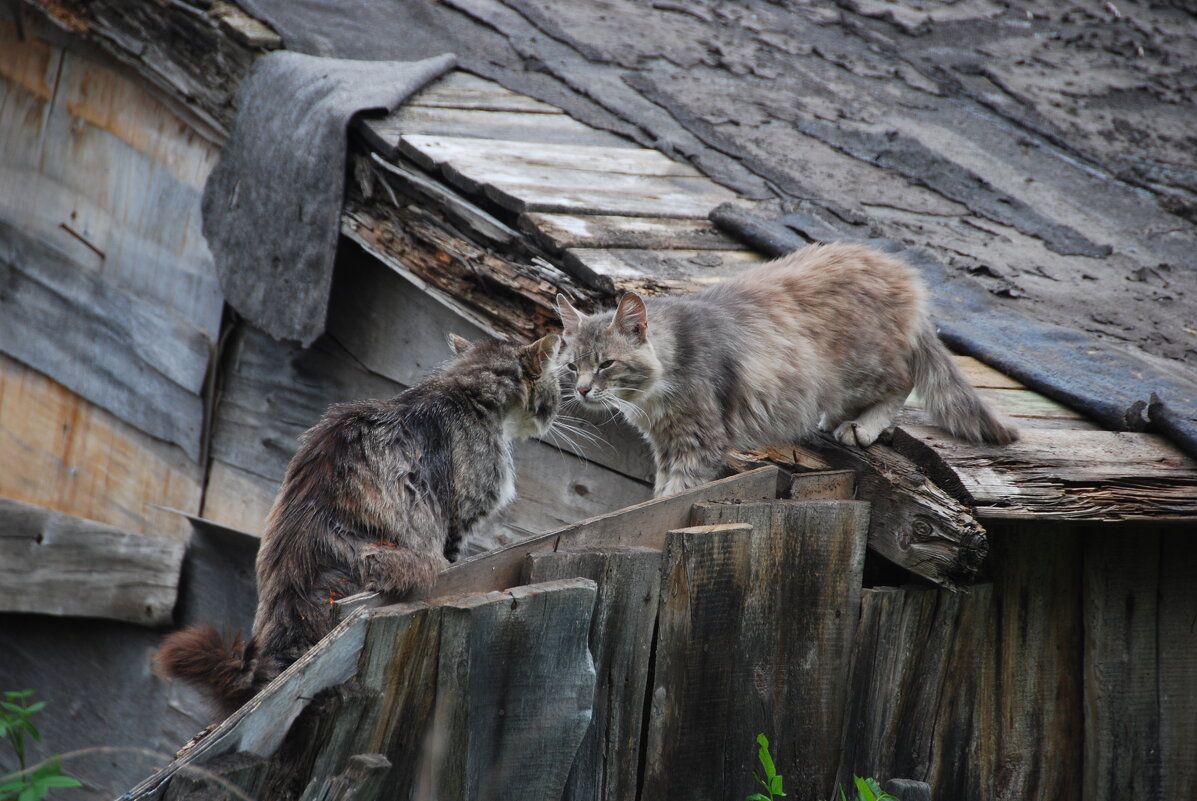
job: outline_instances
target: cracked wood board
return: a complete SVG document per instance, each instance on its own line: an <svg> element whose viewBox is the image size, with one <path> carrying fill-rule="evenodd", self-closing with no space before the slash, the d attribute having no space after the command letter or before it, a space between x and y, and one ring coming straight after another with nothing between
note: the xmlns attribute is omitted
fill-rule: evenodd
<svg viewBox="0 0 1197 801"><path fill-rule="evenodd" d="M710 250L664 250L573 248L565 252L564 265L579 281L593 285L609 282L615 286L650 294L659 294L681 290L693 291L721 281L753 266L764 263L765 259L753 251L745 250L716 251Z"/></svg>
<svg viewBox="0 0 1197 801"><path fill-rule="evenodd" d="M905 425L894 431L894 447L924 468L941 487L974 507L979 519L1028 519L1092 521L1135 520L1178 521L1197 518L1197 462L1155 434L1092 430L1026 429L1020 441L1003 447L968 444L950 438L938 429Z"/></svg>
<svg viewBox="0 0 1197 801"><path fill-rule="evenodd" d="M510 90L495 82L461 71L451 71L427 86L406 102L407 106L450 108L464 110L478 110L512 112L528 114L564 114L563 110L554 106Z"/></svg>

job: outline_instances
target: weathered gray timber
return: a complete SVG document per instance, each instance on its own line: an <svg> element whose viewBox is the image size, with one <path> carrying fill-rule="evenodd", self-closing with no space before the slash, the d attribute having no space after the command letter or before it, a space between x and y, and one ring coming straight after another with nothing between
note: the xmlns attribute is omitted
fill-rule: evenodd
<svg viewBox="0 0 1197 801"><path fill-rule="evenodd" d="M62 253L0 219L0 280L6 288L0 296L0 348L12 357L39 370L85 398L149 434L178 445L193 459L198 459L203 413L201 395L210 357L210 341L199 328L81 269Z"/></svg>
<svg viewBox="0 0 1197 801"><path fill-rule="evenodd" d="M152 627L169 623L177 596L185 545L178 541L148 536L0 497L0 611L115 619Z"/></svg>
<svg viewBox="0 0 1197 801"><path fill-rule="evenodd" d="M779 501L737 504L702 504L695 508L694 523L709 524L670 532L666 539L643 797L742 798L753 777L756 734L766 732L788 793L812 798L829 796L840 759L840 743L825 735L842 727L849 661L859 608L863 563L868 531L869 505L858 501Z"/></svg>
<svg viewBox="0 0 1197 801"><path fill-rule="evenodd" d="M636 798L646 684L651 666L653 636L656 624L660 581L661 550L631 547L596 550L566 550L529 554L524 580L531 583L578 576L594 580L599 587L588 639L596 674L596 690L591 724L575 758L562 801L619 801Z"/></svg>
<svg viewBox="0 0 1197 801"><path fill-rule="evenodd" d="M938 589L898 588L865 589L854 649L838 782L849 787L853 775L907 778L931 783L937 798L1023 799L1031 797L1085 799L1075 778L1081 771L1082 694L1081 537L1075 532L1059 532L1046 539L1030 528L994 531L994 581L954 593Z"/></svg>
<svg viewBox="0 0 1197 801"><path fill-rule="evenodd" d="M988 551L985 531L966 506L928 478L920 466L884 444L876 443L866 450L839 445L826 436L809 441L807 446L794 446L790 450L796 460L822 470L829 466L856 471L857 497L866 498L875 506L870 525L869 547L894 563L941 586L956 588L975 579Z"/></svg>
<svg viewBox="0 0 1197 801"><path fill-rule="evenodd" d="M850 500L856 498L856 473L850 470L830 470L797 473L792 477L790 495L793 500Z"/></svg>
<svg viewBox="0 0 1197 801"><path fill-rule="evenodd" d="M518 542L501 549L464 560L442 572L435 587L422 597L432 598L473 591L498 590L516 586L520 581L526 556L534 552L558 550L562 548L639 546L660 549L664 544L666 530L689 525L692 507L695 503L714 500L753 500L776 497L780 471L774 467L763 467L752 471L709 483L676 495L659 498L586 520Z"/></svg>
<svg viewBox="0 0 1197 801"><path fill-rule="evenodd" d="M1190 521L1197 512L1197 461L1157 435L1133 432L1038 429L1024 431L1021 441L1001 449L958 443L935 429L910 426L899 429L894 438L895 446L919 458L939 484L973 507L981 519L1024 519L1090 521L1138 520L1149 521Z"/></svg>
<svg viewBox="0 0 1197 801"><path fill-rule="evenodd" d="M315 647L230 718L186 748L179 759L133 788L130 799L221 798L200 787L208 769L262 801L371 801L383 792L389 798L487 799L560 797L579 745L590 722L596 675L587 644L596 593L594 581L572 578L496 592L354 612ZM175 781L189 776L176 791Z"/></svg>
<svg viewBox="0 0 1197 801"><path fill-rule="evenodd" d="M1193 712L1197 704L1192 696L1192 664L1197 652L1192 629L1197 610L1191 584L1197 548L1189 533L1164 529L1137 531L1133 538L1118 530L1085 530L1084 584L1085 728L1084 789L1085 799L1168 798L1191 794L1197 787L1197 746L1192 735Z"/></svg>

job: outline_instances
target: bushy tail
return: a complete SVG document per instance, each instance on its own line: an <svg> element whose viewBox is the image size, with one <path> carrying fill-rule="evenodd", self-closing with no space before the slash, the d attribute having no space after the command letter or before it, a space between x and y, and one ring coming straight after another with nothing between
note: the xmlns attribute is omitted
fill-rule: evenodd
<svg viewBox="0 0 1197 801"><path fill-rule="evenodd" d="M166 638L154 657L160 672L168 677L178 679L198 687L207 693L226 717L250 699L258 689L257 672L257 648L254 640L245 641L238 635L231 638L218 632L214 625L193 626L174 633Z"/></svg>
<svg viewBox="0 0 1197 801"><path fill-rule="evenodd" d="M971 442L984 442L1003 445L1016 441L1019 436L1017 429L1001 420L968 382L955 364L950 354L938 339L931 324L927 324L919 334L912 359L912 368L915 385L932 419L955 436Z"/></svg>

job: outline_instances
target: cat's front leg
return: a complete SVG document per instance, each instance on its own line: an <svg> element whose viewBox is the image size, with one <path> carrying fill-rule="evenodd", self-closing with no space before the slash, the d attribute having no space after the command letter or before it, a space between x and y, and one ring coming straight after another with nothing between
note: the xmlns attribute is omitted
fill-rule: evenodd
<svg viewBox="0 0 1197 801"><path fill-rule="evenodd" d="M449 567L449 562L441 552L416 550L385 544L372 544L363 547L361 557L362 591L376 591L391 595L401 596L413 591L425 591L433 587L440 572Z"/></svg>
<svg viewBox="0 0 1197 801"><path fill-rule="evenodd" d="M664 458L658 457L658 465L654 487L654 497L663 497L681 492L715 479L719 474L725 460L725 448L714 453L706 452L671 453Z"/></svg>

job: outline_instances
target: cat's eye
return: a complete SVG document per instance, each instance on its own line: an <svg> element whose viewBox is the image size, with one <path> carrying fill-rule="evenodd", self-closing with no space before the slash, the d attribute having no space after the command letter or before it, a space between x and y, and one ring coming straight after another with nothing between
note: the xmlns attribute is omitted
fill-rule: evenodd
<svg viewBox="0 0 1197 801"><path fill-rule="evenodd" d="M571 362L567 363L566 367L569 371L573 372L577 372L577 367L576 363Z"/></svg>
<svg viewBox="0 0 1197 801"><path fill-rule="evenodd" d="M602 362L598 365L598 369L602 370L609 368L614 364L614 360L609 359Z"/></svg>

